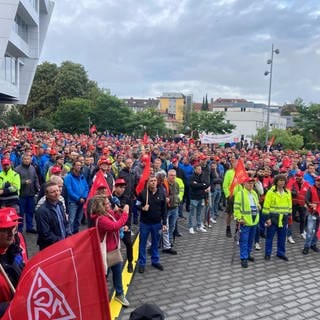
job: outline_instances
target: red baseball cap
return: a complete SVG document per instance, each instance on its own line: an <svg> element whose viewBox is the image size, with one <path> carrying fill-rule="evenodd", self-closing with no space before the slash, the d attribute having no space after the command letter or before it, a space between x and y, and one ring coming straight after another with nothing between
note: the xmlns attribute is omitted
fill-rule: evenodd
<svg viewBox="0 0 320 320"><path fill-rule="evenodd" d="M122 178L119 178L115 180L115 186L120 185L126 185L126 181Z"/></svg>
<svg viewBox="0 0 320 320"><path fill-rule="evenodd" d="M15 209L10 207L7 207L0 209L0 228L9 228L17 225L19 221L18 221L21 217L17 215L17 213Z"/></svg>
<svg viewBox="0 0 320 320"><path fill-rule="evenodd" d="M295 176L298 177L303 177L304 176L304 172L302 171L298 171L300 172L296 172Z"/></svg>
<svg viewBox="0 0 320 320"><path fill-rule="evenodd" d="M99 161L99 165L105 164L110 165L112 165L112 161L110 159L106 158L101 158Z"/></svg>
<svg viewBox="0 0 320 320"><path fill-rule="evenodd" d="M4 165L10 165L11 163L10 159L6 158L4 158L3 160L2 158L1 164Z"/></svg>
<svg viewBox="0 0 320 320"><path fill-rule="evenodd" d="M255 182L255 178L251 177L247 177L244 182L244 183L251 182Z"/></svg>
<svg viewBox="0 0 320 320"><path fill-rule="evenodd" d="M58 166L53 166L51 170L51 173L54 174L58 174L62 172L62 169Z"/></svg>

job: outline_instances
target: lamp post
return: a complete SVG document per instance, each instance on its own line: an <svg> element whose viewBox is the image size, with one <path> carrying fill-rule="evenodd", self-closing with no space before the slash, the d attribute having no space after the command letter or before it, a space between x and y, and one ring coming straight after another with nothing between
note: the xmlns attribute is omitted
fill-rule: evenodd
<svg viewBox="0 0 320 320"><path fill-rule="evenodd" d="M266 140L265 142L267 147L268 143L268 139L270 122L270 109L271 97L272 79L273 63L273 59L274 53L277 54L281 53L280 52L279 49L274 49L274 45L272 43L271 58L267 60L267 64L271 65L270 66L270 70L269 71L265 71L264 75L267 76L269 75L270 76L269 81L269 89L268 100L267 115L266 134Z"/></svg>

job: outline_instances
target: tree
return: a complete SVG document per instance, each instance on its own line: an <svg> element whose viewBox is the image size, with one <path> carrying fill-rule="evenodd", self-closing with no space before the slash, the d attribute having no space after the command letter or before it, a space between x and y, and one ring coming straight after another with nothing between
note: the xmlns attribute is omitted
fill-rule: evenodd
<svg viewBox="0 0 320 320"><path fill-rule="evenodd" d="M230 133L237 127L234 125L226 122L224 116L225 118L225 113L220 111L216 112L200 111L202 112L191 112L189 120L189 126L191 130L204 131L208 133L219 134L223 134Z"/></svg>
<svg viewBox="0 0 320 320"><path fill-rule="evenodd" d="M96 100L96 105L92 107L90 115L93 122L100 131L108 130L115 133L126 133L131 130L132 126L132 120L133 114L132 110L125 106L121 100L116 97L111 95L107 92L103 92Z"/></svg>
<svg viewBox="0 0 320 320"><path fill-rule="evenodd" d="M274 128L269 132L269 136L270 138L274 136L275 138L273 145L275 145L279 143L281 143L284 149L299 150L303 145L304 144L302 135L294 134L289 130L286 130ZM253 140L257 140L260 142L264 144L265 143L266 135L266 129L264 128L259 128L257 131L257 135L253 137Z"/></svg>
<svg viewBox="0 0 320 320"><path fill-rule="evenodd" d="M49 62L45 62L38 66L35 75L29 97L27 105L23 105L19 107L21 112L27 122L33 119L43 116L47 116L51 114L57 109L59 101L59 97L56 90L55 83L56 78L58 73L58 69L57 65Z"/></svg>
<svg viewBox="0 0 320 320"><path fill-rule="evenodd" d="M6 122L8 126L18 125L22 125L25 124L24 119L20 112L14 107L13 107L5 114L4 119L5 123Z"/></svg>
<svg viewBox="0 0 320 320"><path fill-rule="evenodd" d="M62 99L70 99L78 97L86 97L87 93L88 93L89 81L87 74L84 68L81 64L77 64L70 61L64 61L59 68L55 83L56 90L61 100Z"/></svg>
<svg viewBox="0 0 320 320"><path fill-rule="evenodd" d="M305 106L300 108L300 113L294 118L295 126L295 130L299 132L304 138L305 144L316 142L319 143L320 137L320 104L312 104L309 106Z"/></svg>
<svg viewBox="0 0 320 320"><path fill-rule="evenodd" d="M208 102L207 93L205 99L203 96L203 101L201 109L203 111L209 111L209 106Z"/></svg>
<svg viewBox="0 0 320 320"><path fill-rule="evenodd" d="M164 117L156 110L152 108L151 108L139 113L134 114L133 120L134 130L136 134L141 136L142 135L143 135L146 131L149 136L162 135L168 131L165 126L165 124Z"/></svg>
<svg viewBox="0 0 320 320"><path fill-rule="evenodd" d="M90 112L90 101L86 99L80 98L72 98L74 99L65 100L59 107L57 111L53 117L56 127L62 131L73 133L88 133L88 120Z"/></svg>

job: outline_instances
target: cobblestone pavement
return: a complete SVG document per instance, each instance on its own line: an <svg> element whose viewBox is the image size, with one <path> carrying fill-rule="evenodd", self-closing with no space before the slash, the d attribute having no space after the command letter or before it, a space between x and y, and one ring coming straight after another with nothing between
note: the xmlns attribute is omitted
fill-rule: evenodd
<svg viewBox="0 0 320 320"><path fill-rule="evenodd" d="M184 236L177 239L175 245L178 255L161 254L161 261L165 269L161 272L150 266L150 257L144 274L138 274L137 269L128 291L127 297L131 304L130 308L122 309L119 319L124 320L129 318L129 314L135 307L147 302L156 303L166 314L168 320L191 319L213 319L217 320L234 319L252 320L257 319L277 320L282 319L320 319L320 294L318 277L320 273L319 263L320 259L319 254L312 251L305 257L302 252L304 241L298 237L296 223L294 230L296 244L287 244L288 263L275 257L275 249L270 261L264 261L264 250L253 252L255 259L255 263L251 262L246 270L240 267L239 250L236 246L236 255L232 266L231 262L233 239L226 238L224 218L222 214L218 219L218 223L206 233L189 234L187 229L185 220L179 220L180 230ZM264 239L261 243L264 249Z"/></svg>
<svg viewBox="0 0 320 320"><path fill-rule="evenodd" d="M312 251L306 256L302 255L304 240L298 237L297 223L294 227L294 236L296 244L287 244L287 254L289 258L289 262L282 261L275 257L275 249L270 261L264 261L264 239L261 242L263 249L259 251L254 251L255 263L249 262L248 270L241 268L239 258L239 250L237 246L234 262L231 266L231 259L233 247L233 239L226 238L224 216L218 218L217 224L206 233L189 234L186 225L186 220L180 219L179 224L183 237L177 239L175 245L178 255L161 254L161 262L165 268L162 272L150 267L150 257L144 274L140 274L136 271L128 290L127 297L131 304L130 308L123 308L118 320L127 320L131 311L138 306L146 302L156 303L166 314L167 320L210 319L218 320L237 319L251 320L258 319L273 320L288 319L292 320L313 319L320 319L320 310L319 269L320 255ZM29 257L33 256L38 250L36 244L36 235L27 234L26 238L28 243Z"/></svg>

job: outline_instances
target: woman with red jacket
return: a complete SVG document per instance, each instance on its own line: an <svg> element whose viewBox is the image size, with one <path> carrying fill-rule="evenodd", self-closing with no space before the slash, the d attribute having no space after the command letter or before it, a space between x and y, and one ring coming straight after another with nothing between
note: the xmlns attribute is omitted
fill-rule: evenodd
<svg viewBox="0 0 320 320"><path fill-rule="evenodd" d="M128 205L124 206L123 211L116 206L114 212L111 208L111 204L109 200L106 196L102 195L98 195L93 198L92 209L92 217L96 222L101 243L106 235L106 247L107 253L117 249L120 245L120 228L125 225L128 218L129 207ZM108 268L108 274L110 269L111 269L113 277L113 285L116 292L115 299L117 301L127 308L130 305L124 294L122 282L122 262L120 262Z"/></svg>

